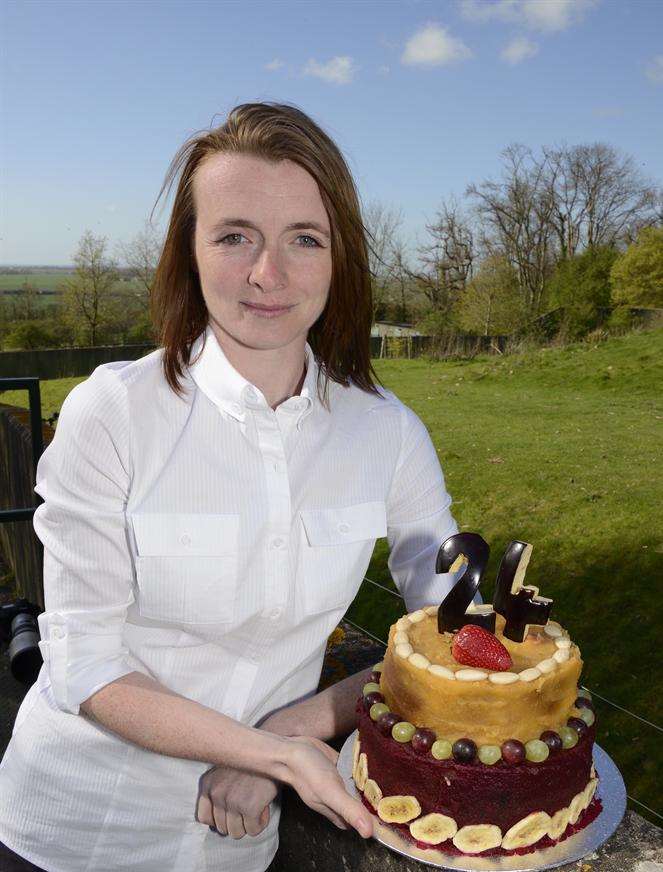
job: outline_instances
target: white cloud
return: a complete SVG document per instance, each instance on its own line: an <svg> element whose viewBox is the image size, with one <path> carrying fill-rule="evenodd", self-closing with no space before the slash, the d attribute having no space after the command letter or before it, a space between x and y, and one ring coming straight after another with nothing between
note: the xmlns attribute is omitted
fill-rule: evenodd
<svg viewBox="0 0 663 872"><path fill-rule="evenodd" d="M502 60L511 65L515 65L528 58L535 56L538 52L538 46L525 37L516 37L503 49L500 56Z"/></svg>
<svg viewBox="0 0 663 872"><path fill-rule="evenodd" d="M347 84L351 82L356 70L354 63L351 57L347 56L335 56L326 63L322 64L318 63L315 59L310 59L307 63L304 69L304 74L315 76L331 83L338 84Z"/></svg>
<svg viewBox="0 0 663 872"><path fill-rule="evenodd" d="M562 31L583 20L586 14L598 5L601 0L461 0L460 9L462 17L469 21L482 23L494 20L526 27L533 30L550 33Z"/></svg>
<svg viewBox="0 0 663 872"><path fill-rule="evenodd" d="M649 79L656 84L660 84L663 83L663 54L659 54L652 59L647 66L646 70L646 74Z"/></svg>
<svg viewBox="0 0 663 872"><path fill-rule="evenodd" d="M464 60L472 56L470 49L459 39L451 36L445 28L435 23L429 23L417 31L407 42L400 61L406 65L433 66L444 65Z"/></svg>
<svg viewBox="0 0 663 872"><path fill-rule="evenodd" d="M274 58L270 63L265 64L265 69L272 71L276 71L284 66L284 62L278 58Z"/></svg>
<svg viewBox="0 0 663 872"><path fill-rule="evenodd" d="M390 71L390 67L387 65L380 65L377 70L377 72L381 75L388 75Z"/></svg>

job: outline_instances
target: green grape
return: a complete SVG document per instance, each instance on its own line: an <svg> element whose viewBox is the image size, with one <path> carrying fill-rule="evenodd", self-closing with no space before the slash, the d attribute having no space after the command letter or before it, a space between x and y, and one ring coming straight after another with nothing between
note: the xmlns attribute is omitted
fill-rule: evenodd
<svg viewBox="0 0 663 872"><path fill-rule="evenodd" d="M481 762L487 765L493 765L501 759L501 748L496 745L484 745L479 747L478 752L478 757Z"/></svg>
<svg viewBox="0 0 663 872"><path fill-rule="evenodd" d="M579 738L577 731L569 727L566 726L559 728L558 732L562 740L563 748L566 749L570 749L577 745Z"/></svg>
<svg viewBox="0 0 663 872"><path fill-rule="evenodd" d="M397 741L401 743L409 743L417 728L412 724L408 722L397 722L392 729L392 737Z"/></svg>
<svg viewBox="0 0 663 872"><path fill-rule="evenodd" d="M436 740L431 747L431 753L434 758L440 760L449 759L452 755L452 743L446 740Z"/></svg>
<svg viewBox="0 0 663 872"><path fill-rule="evenodd" d="M526 754L527 761L539 763L544 761L548 758L550 750L546 743L538 739L534 739L525 744Z"/></svg>
<svg viewBox="0 0 663 872"><path fill-rule="evenodd" d="M362 691L364 696L372 692L380 692L380 687L377 683L373 682L368 682L370 683L365 684Z"/></svg>
<svg viewBox="0 0 663 872"><path fill-rule="evenodd" d="M577 696L585 698L589 700L593 700L592 699L591 693L583 688L578 688L577 692Z"/></svg>
<svg viewBox="0 0 663 872"><path fill-rule="evenodd" d="M369 714L372 720L375 721L383 714L390 711L389 707L383 703L374 703L370 709Z"/></svg>
<svg viewBox="0 0 663 872"><path fill-rule="evenodd" d="M592 726L595 720L595 713L590 709L584 708L579 711L579 716L588 726Z"/></svg>

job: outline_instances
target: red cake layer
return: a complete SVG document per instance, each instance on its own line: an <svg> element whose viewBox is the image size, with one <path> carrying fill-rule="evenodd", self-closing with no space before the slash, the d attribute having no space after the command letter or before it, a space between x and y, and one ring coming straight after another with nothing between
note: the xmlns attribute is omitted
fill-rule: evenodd
<svg viewBox="0 0 663 872"><path fill-rule="evenodd" d="M495 824L504 832L534 811L544 811L551 815L570 804L572 799L585 788L591 777L592 753L595 731L592 726L574 748L554 752L542 763L525 763L510 765L501 760L490 767L477 761L466 765L452 760L437 760L429 753L422 755L416 753L409 743L402 744L380 733L359 700L357 710L361 752L366 754L369 777L377 783L384 796L414 795L420 803L423 815L436 812L452 817L459 828L473 824Z"/></svg>
<svg viewBox="0 0 663 872"><path fill-rule="evenodd" d="M500 847L491 849L481 852L480 857L523 855L546 849L558 844L588 826L601 812L603 807L601 802L596 796L574 825L569 824L560 839L553 841L547 834L532 846L510 850L506 850ZM382 821L382 825L397 830L400 836L406 841L424 850L437 850L452 856L468 856L463 852L459 850L450 839L438 845L432 845L415 839L410 832L408 824L395 824ZM362 801L365 806L372 814L376 815L375 809L362 795Z"/></svg>

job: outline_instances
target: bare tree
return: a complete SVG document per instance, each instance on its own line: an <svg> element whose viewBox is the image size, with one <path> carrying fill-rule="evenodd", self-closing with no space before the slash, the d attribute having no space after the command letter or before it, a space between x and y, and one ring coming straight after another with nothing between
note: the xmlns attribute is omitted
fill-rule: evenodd
<svg viewBox="0 0 663 872"><path fill-rule="evenodd" d="M150 221L146 220L142 231L135 235L130 242L119 244L119 251L124 263L129 270L131 277L136 279L140 289L136 296L139 303L144 312L148 312L151 294L156 270L163 245L163 241L158 231Z"/></svg>
<svg viewBox="0 0 663 872"><path fill-rule="evenodd" d="M438 211L434 222L425 226L431 240L417 248L419 259L423 267L422 271L410 274L417 282L420 289L433 309L443 314L449 313L463 292L472 275L473 266L476 256L475 234L470 220L453 198L444 203Z"/></svg>
<svg viewBox="0 0 663 872"><path fill-rule="evenodd" d="M115 308L111 297L119 276L117 261L107 256L107 239L103 237L95 237L90 230L86 230L80 240L74 261L76 267L73 277L64 282L64 303L67 320L85 333L85 340L92 345L96 344L101 329L113 319Z"/></svg>
<svg viewBox="0 0 663 872"><path fill-rule="evenodd" d="M517 271L519 288L525 309L532 315L538 315L544 300L545 284L553 264L554 248L553 228L551 219L554 203L543 187L544 165L533 160L531 151L523 145L511 145L503 152L504 168L502 180L498 182L484 181L479 186L471 184L465 193L477 201L477 214L485 221L482 242L488 254L504 254Z"/></svg>
<svg viewBox="0 0 663 872"><path fill-rule="evenodd" d="M634 235L640 227L654 223L656 212L657 189L642 176L631 157L619 154L613 147L602 143L543 149L543 157L538 163L543 187L551 201L551 221L556 237L561 258L571 257L583 248L610 245Z"/></svg>
<svg viewBox="0 0 663 872"><path fill-rule="evenodd" d="M374 317L380 308L386 302L390 286L393 280L394 268L393 254L398 245L397 233L402 223L402 212L386 206L375 199L364 209L364 224L368 232L369 252L369 266L372 278L373 302L373 313Z"/></svg>

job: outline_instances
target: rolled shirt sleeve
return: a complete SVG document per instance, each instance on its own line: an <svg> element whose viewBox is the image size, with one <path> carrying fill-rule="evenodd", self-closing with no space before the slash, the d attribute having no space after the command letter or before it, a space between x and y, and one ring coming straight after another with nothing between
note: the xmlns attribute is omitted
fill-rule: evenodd
<svg viewBox="0 0 663 872"><path fill-rule="evenodd" d="M134 601L132 560L126 534L125 507L131 479L129 443L130 436L126 388L111 370L101 366L85 381L75 387L63 402L54 439L44 452L37 467L35 491L46 501L36 508L32 525L44 548L44 584L45 610L38 618L41 640L39 644L58 708L77 715L82 702L110 682L132 671L144 671L123 645L123 627L128 606Z"/></svg>
<svg viewBox="0 0 663 872"><path fill-rule="evenodd" d="M439 547L447 537L458 532L458 527L451 513L451 498L446 489L443 473L428 431L422 421L409 407L401 405L401 449L389 493L387 511L387 534L390 551L388 566L395 583L404 598L407 610L411 611L441 602L454 584L457 575L449 573L436 575L435 564Z"/></svg>

